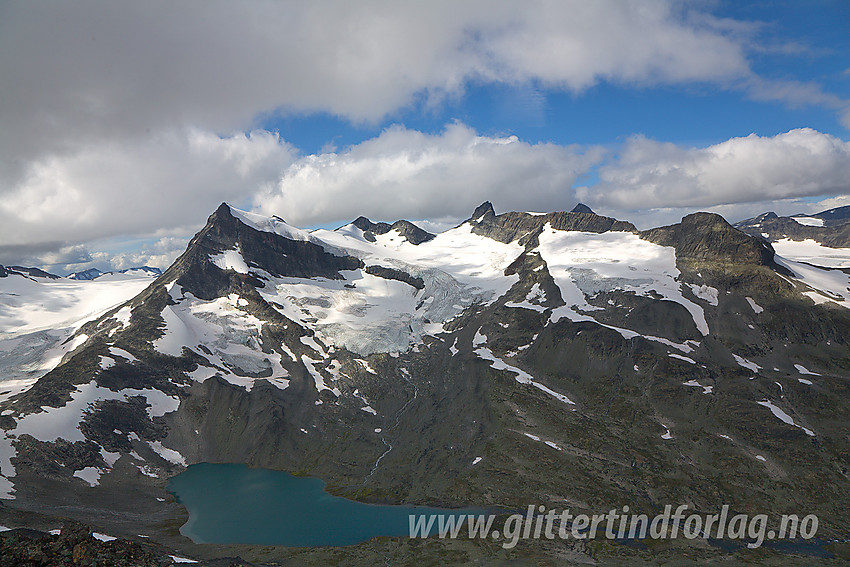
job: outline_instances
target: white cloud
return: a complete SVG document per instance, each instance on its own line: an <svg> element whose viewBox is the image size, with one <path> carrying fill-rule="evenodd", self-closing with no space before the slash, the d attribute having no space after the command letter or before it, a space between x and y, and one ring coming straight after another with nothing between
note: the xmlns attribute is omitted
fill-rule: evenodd
<svg viewBox="0 0 850 567"><path fill-rule="evenodd" d="M267 114L324 111L355 121L378 121L424 99L436 105L445 96L461 96L467 83L501 82L527 94L525 113L541 113L546 101L539 94L551 89L578 93L603 81L628 86L703 84L746 91L751 97L836 108L850 125L847 102L810 84L773 81L754 75L747 56L758 49L758 24L712 17L709 3L630 0L489 0L414 2L367 0L359 2L307 1L303 2L199 0L120 3L82 0L53 3L3 3L0 29L0 242L5 247L56 244L61 247L119 234L148 235L157 229L194 228L224 199L245 206L259 193L258 204L308 224L345 219L362 212L382 218L457 215L489 197L501 208L562 208L574 204L570 185L600 152L483 138L460 126L434 137L396 128L349 150L298 159L292 147L268 133L226 134L254 127ZM606 171L615 178L628 172L628 158ZM632 141L629 151L664 154ZM609 204L621 207L634 202L624 194ZM714 181L709 172L724 169L709 167L695 178Z"/></svg>
<svg viewBox="0 0 850 567"><path fill-rule="evenodd" d="M750 136L732 139L706 148L685 148L640 137L633 138L628 141L617 159L606 164L599 171L600 184L577 190L578 197L586 202L621 210L688 207L703 208L727 204L737 204L839 194L850 191L850 143L811 129L798 129L771 137Z"/></svg>
<svg viewBox="0 0 850 567"><path fill-rule="evenodd" d="M146 266L156 267L163 270L167 269L186 248L190 237L167 236L155 240L130 250L121 250L115 253L106 251L93 252L92 257L96 261L94 265L104 271L117 270L123 270L135 267ZM68 271L77 268L68 266Z"/></svg>
<svg viewBox="0 0 850 567"><path fill-rule="evenodd" d="M158 133L139 141L92 143L66 155L46 157L31 164L19 184L5 194L0 202L0 241L5 245L28 244L55 241L83 241L121 234L152 234L158 230L201 224L222 200L240 203L264 183L274 182L295 156L293 149L273 134L261 131L221 138L208 132L185 130Z"/></svg>
<svg viewBox="0 0 850 567"><path fill-rule="evenodd" d="M0 105L5 123L0 135L0 179L15 185L32 162L67 153L94 140L122 140L172 128L192 127L221 133L250 128L263 113L325 111L357 121L381 119L413 103L421 93L432 99L462 91L469 80L512 83L536 82L550 88L580 91L602 81L645 85L708 82L722 84L751 77L741 23L713 18L695 6L672 0L649 2L638 0L538 0L520 3L510 0L403 2L372 0L357 2L308 1L304 2L189 0L178 3L162 0L127 3L82 0L56 3L5 3L0 24Z"/></svg>
<svg viewBox="0 0 850 567"><path fill-rule="evenodd" d="M440 135L430 135L400 127L389 128L379 136L352 147L343 152L307 156L293 163L275 186L268 186L256 195L253 205L263 213L276 214L295 224L319 224L336 221L347 221L360 214L383 220L395 220L399 218L429 218L467 215L484 200L491 200L503 210L530 210L572 207L574 203L572 187L578 177L601 159L602 151L593 147L584 151L578 147L525 143L512 136L504 138L480 136L467 126L457 123L446 127Z"/></svg>

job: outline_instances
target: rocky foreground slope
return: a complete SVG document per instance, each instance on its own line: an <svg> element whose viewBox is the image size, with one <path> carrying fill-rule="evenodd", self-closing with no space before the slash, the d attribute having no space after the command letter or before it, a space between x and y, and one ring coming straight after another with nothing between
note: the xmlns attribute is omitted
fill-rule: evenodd
<svg viewBox="0 0 850 567"><path fill-rule="evenodd" d="M362 217L335 231L301 231L274 217L262 217L221 205L170 268L132 299L83 324L67 339L61 363L25 388L0 395L0 471L8 509L68 516L109 526L116 535L144 534L168 539L185 512L163 491L167 479L193 462L237 462L319 476L337 493L368 501L523 508L529 503L594 512L628 504L633 511L655 513L666 504L689 503L692 509L714 514L723 503L740 512L818 514L823 538L846 537L850 495L850 400L850 276L843 271L822 269L778 257L769 242L736 229L716 214L695 213L676 225L639 232L632 224L586 212L497 215L488 202L457 228L434 236L408 222L374 223Z"/></svg>

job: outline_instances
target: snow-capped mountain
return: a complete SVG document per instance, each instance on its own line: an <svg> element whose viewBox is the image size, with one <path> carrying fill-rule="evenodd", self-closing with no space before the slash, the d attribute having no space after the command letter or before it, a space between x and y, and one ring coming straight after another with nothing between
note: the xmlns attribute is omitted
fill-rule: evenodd
<svg viewBox="0 0 850 567"><path fill-rule="evenodd" d="M74 284L116 291L96 305L48 308L51 320L25 320L21 306L0 348L56 328L65 329L61 346L39 358L26 382L0 395L0 471L9 505L41 510L71 505L75 516L103 521L106 496L111 516L149 525L181 514L179 504L159 501L167 478L193 462L238 462L320 476L338 493L367 500L522 507L530 502L605 510L620 502L648 508L677 501L715 512L719 501L738 510L818 513L823 533L839 533L850 497L847 376L850 360L850 275L778 257L769 243L739 231L715 214L691 214L675 225L639 232L632 224L583 210L566 213L497 213L485 202L461 225L435 236L409 222L377 223L363 217L336 230L301 231L277 217L264 217L221 205L172 266L155 280L137 278L136 288L103 278ZM31 302L47 302L75 292L24 279L11 291Z"/></svg>
<svg viewBox="0 0 850 567"><path fill-rule="evenodd" d="M787 258L820 266L836 268L850 268L850 206L845 206L810 215L800 215L781 217L772 212L766 212L756 217L739 222L734 225L744 232L770 241L778 254Z"/></svg>
<svg viewBox="0 0 850 567"><path fill-rule="evenodd" d="M89 281L95 279L104 274L105 273L96 268L90 268L82 271L72 273L67 276L68 279L79 280L85 280Z"/></svg>
<svg viewBox="0 0 850 567"><path fill-rule="evenodd" d="M162 274L162 270L156 267L144 266L140 266L121 270L104 272L96 268L91 268L81 271L72 273L67 276L68 279L79 280L93 280L109 274L126 274L132 276L138 276L157 277Z"/></svg>

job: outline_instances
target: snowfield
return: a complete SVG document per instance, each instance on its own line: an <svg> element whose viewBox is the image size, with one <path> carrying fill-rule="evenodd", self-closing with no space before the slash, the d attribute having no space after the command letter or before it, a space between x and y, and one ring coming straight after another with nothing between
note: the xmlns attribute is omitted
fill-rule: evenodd
<svg viewBox="0 0 850 567"><path fill-rule="evenodd" d="M834 248L825 246L812 239L797 241L786 238L777 241L772 244L777 254L783 257L796 262L802 262L830 268L845 268L850 267L850 248Z"/></svg>
<svg viewBox="0 0 850 567"><path fill-rule="evenodd" d="M560 289L566 305L553 310L550 320L555 322L564 317L572 321L590 321L615 330L628 339L638 336L672 346L686 353L693 350L688 344L676 343L662 337L643 335L631 330L603 324L593 318L592 313L602 309L587 302L587 298L599 292L618 290L651 297L658 293L664 300L679 303L687 309L700 333L705 336L709 331L703 308L683 296L682 286L676 279L680 274L675 264L675 250L671 247L665 247L643 240L635 234L623 232L591 233L555 230L548 223L540 236L538 250L548 266L549 271ZM707 289L698 291L712 304L713 294Z"/></svg>

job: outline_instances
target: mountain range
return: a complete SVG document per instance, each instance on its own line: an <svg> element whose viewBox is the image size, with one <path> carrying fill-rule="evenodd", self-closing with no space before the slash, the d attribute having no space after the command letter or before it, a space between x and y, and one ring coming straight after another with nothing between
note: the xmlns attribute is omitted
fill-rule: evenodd
<svg viewBox="0 0 850 567"><path fill-rule="evenodd" d="M774 250L779 242L801 238L824 248L847 246L848 211L838 210L808 217L778 217L769 213L732 226L717 214L695 213L673 225L641 231L628 222L598 215L582 204L572 212L499 214L485 202L463 224L435 235L408 221L374 222L362 216L336 230L300 230L280 218L256 215L221 204L171 267L155 277L123 273L80 282L8 268L0 282L0 367L8 384L0 396L0 487L5 499L0 520L47 524L53 516L73 517L127 538L139 534L190 553L203 553L176 534L186 510L163 490L168 479L194 462L233 462L321 477L333 493L363 501L524 509L529 503L594 512L624 505L648 514L676 502L710 514L726 503L739 512L818 514L822 541L845 538L850 497L850 425L846 418L850 409L850 274ZM455 551L466 562L504 557L495 543L430 541L429 545L369 543L349 551L346 559L371 565L393 544L423 562ZM619 565L625 548L536 541L528 564L570 555L573 560ZM286 551L291 562L330 561L333 552ZM683 553L719 558L723 551L688 547ZM631 550L636 565L650 552ZM242 549L258 562L261 552Z"/></svg>
<svg viewBox="0 0 850 567"><path fill-rule="evenodd" d="M850 268L850 206L845 206L810 215L779 216L773 212L767 212L750 219L738 222L735 226L746 233L768 240L780 255L821 266Z"/></svg>

